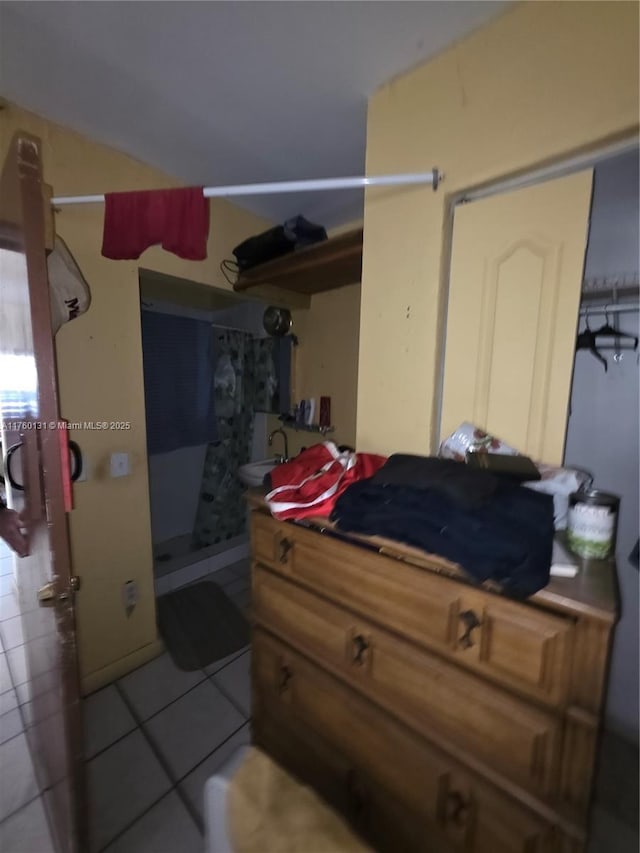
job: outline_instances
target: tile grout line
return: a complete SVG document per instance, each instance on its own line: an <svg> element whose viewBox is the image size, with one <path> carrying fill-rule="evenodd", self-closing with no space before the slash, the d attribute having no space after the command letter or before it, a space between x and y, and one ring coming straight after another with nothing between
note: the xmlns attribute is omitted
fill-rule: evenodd
<svg viewBox="0 0 640 853"><path fill-rule="evenodd" d="M229 740L237 734L247 724L247 720L235 730L212 751L174 784L172 775L163 768L172 784L171 788L151 804L132 821L109 841L107 845L100 849L100 853L105 853L111 845L132 828L155 807L172 793L176 793L194 822L200 835L204 834L203 824L198 814L194 814L188 798L184 797L180 789L180 784ZM144 730L144 726L140 724L128 734L139 729L156 755L155 745ZM122 696L123 701L127 704L126 699Z"/></svg>
<svg viewBox="0 0 640 853"><path fill-rule="evenodd" d="M193 772L207 760L220 748L250 722L243 711L239 711L243 721L241 725L231 733L186 773L176 780L172 771L164 759L151 735L146 731L145 723L206 681L212 678L205 673L205 678L192 687L176 699L170 702L143 722L125 693L118 679L113 685L135 723L135 727L92 756L86 759L86 763L93 760L116 744L137 730L141 732L170 782L172 787L139 815L120 832L112 838L102 850L106 850L114 841L131 828L159 802L172 791L176 792L195 824L201 835L203 831L203 827L200 817L194 810L189 800L181 791L180 784ZM222 671L228 665L232 663L249 650L245 650L218 671ZM229 698L214 682L212 686L222 694L225 698Z"/></svg>
<svg viewBox="0 0 640 853"><path fill-rule="evenodd" d="M10 819L32 804L37 800L44 801L43 793L39 792L34 796L23 804L0 820L0 828ZM45 817L47 817L47 811L43 802L43 809L45 813ZM48 818L47 820L47 828L48 826Z"/></svg>
<svg viewBox="0 0 640 853"><path fill-rule="evenodd" d="M122 681L150 664L166 653L170 656L166 648L164 648L164 651L159 655L152 659L140 664L123 676L107 684L100 687L85 695L83 698L85 700L97 694ZM198 670L192 670L192 672L197 672ZM202 668L199 671L205 672ZM171 700L170 704L176 700Z"/></svg>
<svg viewBox="0 0 640 853"><path fill-rule="evenodd" d="M138 728L143 727L161 713L179 701L211 678L204 670L201 670L204 676L200 681L188 688L177 697L169 701L168 703L152 713L149 717L143 719L136 713L132 715L134 726L126 732L116 738L107 745L91 755L85 758L85 762L89 762L101 755L113 746L121 741ZM115 687L118 694L123 700L127 709L131 712L131 702L125 694L125 689L119 686L120 678L117 682L113 682L89 695L92 696L111 687ZM219 672L238 658L236 657L222 668ZM217 684L213 685L218 688ZM242 652L237 656L241 656ZM242 716L246 716L243 712Z"/></svg>
<svg viewBox="0 0 640 853"><path fill-rule="evenodd" d="M133 727L112 741L106 746L100 749L96 752L90 755L86 755L84 759L85 764L87 764L105 753L109 749L119 743L138 729L139 727L135 720Z"/></svg>
<svg viewBox="0 0 640 853"><path fill-rule="evenodd" d="M121 741L129 735L136 729L144 726L158 715L194 690L202 685L205 681L210 680L216 675L221 672L234 662L245 653L250 652L250 644L248 647L235 653L235 657L213 674L209 675L204 669L200 671L205 675L202 679L190 687L183 693L163 706L148 717L144 719L140 718L141 722L138 724L139 714L131 714L135 725L93 754L85 756L85 763L89 762L101 755L113 746ZM124 688L120 687L119 683L122 679L100 688L82 698L85 702L90 696L94 696L103 691L107 690L111 687L115 687L117 692L124 700L125 705L130 711L130 699L123 697ZM218 684L214 681L213 686L222 693L222 695L230 701L234 707L245 719L244 726L251 718L246 716L244 710L240 709ZM21 707L19 702L16 708ZM146 663L141 666L146 666ZM7 741L14 738L9 738ZM15 690L16 688L9 688Z"/></svg>
<svg viewBox="0 0 640 853"><path fill-rule="evenodd" d="M139 725L144 725L153 719L165 710L174 704L194 690L202 685L208 678L207 673L203 670L194 670L191 672L201 672L204 677L194 684L189 687L182 693L145 718L140 717L141 721ZM119 686L120 679L113 684L117 685L117 690L121 695L126 693L126 689ZM130 701L127 697L126 703L129 708ZM133 719L138 719L137 713Z"/></svg>
<svg viewBox="0 0 640 853"><path fill-rule="evenodd" d="M203 674L203 678L193 685L185 690L185 691L175 698L171 700L142 721L139 725L144 725L175 703L204 683L205 680L210 680L213 676L208 674L203 668L199 670L193 670L190 672L200 672ZM236 655L235 657L217 671L215 674L219 673L228 666L236 661L243 654L250 651L250 645L237 653L231 653ZM103 690L112 685L108 685L89 695L94 695L101 690ZM125 688L118 687L118 692L120 693L125 692ZM119 685L122 679L118 679L117 681L112 683L114 685ZM246 716L243 711L241 715ZM217 688L218 684L214 684ZM130 704L127 701L127 706ZM148 665L146 663L142 666ZM118 738L119 741L121 738ZM137 719L136 715L135 719Z"/></svg>
<svg viewBox="0 0 640 853"><path fill-rule="evenodd" d="M31 748L26 733L29 726L27 720L26 713L22 707L29 702L33 702L33 698L28 699L25 703L20 703L20 696L18 692L18 687L23 685L33 683L29 679L19 685L15 683L12 666L5 650L5 662L9 675L11 683L11 689L14 691L17 703L17 708L22 726L22 730L19 734L23 734L27 742L27 747L29 751L29 756L33 767L34 777L36 775L35 766L31 754ZM21 648L27 644L25 642L22 646L18 646L14 648ZM36 776L36 782L40 791L37 778ZM26 666L26 651L25 654L25 668Z"/></svg>
<svg viewBox="0 0 640 853"><path fill-rule="evenodd" d="M26 739L26 734L24 730L22 730L16 734L9 738L8 738L0 744L0 747L4 746L4 745L9 743L13 740L14 740L21 735L24 735Z"/></svg>
<svg viewBox="0 0 640 853"><path fill-rule="evenodd" d="M251 718L244 720L240 726L232 732L211 751L178 780L177 785L181 785L192 773L210 758L225 744L242 730L246 726L251 724Z"/></svg>
<svg viewBox="0 0 640 853"><path fill-rule="evenodd" d="M151 661L145 661L137 666L125 675L118 679L117 680L118 682L123 680L126 677L128 677L134 673L148 665ZM94 690L82 697L83 699L87 699L92 696L106 689L116 683L115 681L100 687ZM168 650L163 645L164 651L163 653L169 654ZM207 675L204 668L201 668L202 673L203 672ZM6 654L6 649L4 652L0 652L0 654ZM243 652L239 652L240 655ZM230 664L233 661L229 661ZM11 618L16 618L14 617L8 617ZM225 663L225 668L227 665ZM247 650L249 649L245 649L245 651ZM155 658L151 660L155 660ZM249 645L250 647L250 642ZM236 653L231 653L234 654Z"/></svg>
<svg viewBox="0 0 640 853"><path fill-rule="evenodd" d="M209 682L210 680L214 687L219 690L223 697L227 699L234 708L247 722L250 718L244 710L239 704L215 679L216 674L208 675ZM232 663L239 658L234 659L236 660L229 662ZM221 672L222 670L217 671Z"/></svg>
<svg viewBox="0 0 640 853"><path fill-rule="evenodd" d="M99 848L99 853L104 853L118 840L136 825L141 820L166 798L176 790L175 786L164 793L156 800L155 800L147 807L133 820L111 838L106 845Z"/></svg>
<svg viewBox="0 0 640 853"><path fill-rule="evenodd" d="M239 650L222 666L215 673L209 674L203 667L198 670L202 676L196 683L157 710L143 721L133 703L129 698L123 683L124 679L116 679L113 683L117 694L130 715L135 727L130 730L90 757L84 759L88 763L97 758L120 741L138 731L142 734L143 740L148 746L170 786L165 792L104 844L100 849L106 851L120 838L131 829L160 802L174 792L192 820L199 835L203 834L202 819L182 788L181 783L192 773L205 762L231 738L247 725L248 720L244 711L235 701L214 679L214 675L221 672L250 650L250 645ZM162 752L159 744L148 729L147 724L165 710L206 682L236 710L242 722L239 726L184 774L180 777L175 773ZM143 668L149 662L144 662L132 672ZM229 583L236 583L239 578L232 578ZM104 687L90 695L100 692Z"/></svg>
<svg viewBox="0 0 640 853"><path fill-rule="evenodd" d="M115 681L115 686L118 693L131 714L137 726L169 781L172 786L170 790L174 789L190 817L194 822L199 833L201 834L200 825L195 814L192 806L188 799L178 787L178 782L174 779L174 775L168 763L160 751L155 742L140 720L132 704L120 686L119 681ZM139 816L134 823L141 819ZM116 839L110 839L110 843Z"/></svg>

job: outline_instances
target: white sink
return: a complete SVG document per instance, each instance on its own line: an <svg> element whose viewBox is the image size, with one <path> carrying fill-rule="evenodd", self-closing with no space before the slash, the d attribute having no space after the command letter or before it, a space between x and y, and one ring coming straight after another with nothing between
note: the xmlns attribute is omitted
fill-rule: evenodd
<svg viewBox="0 0 640 853"><path fill-rule="evenodd" d="M265 460L249 463L240 467L238 472L241 482L247 486L253 487L262 486L265 475L269 473L278 463L275 459L271 458Z"/></svg>

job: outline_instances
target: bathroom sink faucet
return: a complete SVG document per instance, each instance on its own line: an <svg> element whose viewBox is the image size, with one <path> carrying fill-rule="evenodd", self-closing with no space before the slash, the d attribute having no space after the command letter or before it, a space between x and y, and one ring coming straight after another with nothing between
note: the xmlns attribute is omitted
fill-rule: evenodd
<svg viewBox="0 0 640 853"><path fill-rule="evenodd" d="M273 439L276 434L281 434L283 438L284 450L284 454L279 461L285 462L289 460L288 451L288 441L287 436L285 432L282 428L278 428L271 432L268 437L268 446L271 447L273 442Z"/></svg>

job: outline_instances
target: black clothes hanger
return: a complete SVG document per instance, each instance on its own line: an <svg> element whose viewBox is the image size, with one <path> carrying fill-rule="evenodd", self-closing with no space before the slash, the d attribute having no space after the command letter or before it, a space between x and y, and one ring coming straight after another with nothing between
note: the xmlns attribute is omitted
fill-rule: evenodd
<svg viewBox="0 0 640 853"><path fill-rule="evenodd" d="M633 350L638 349L638 337L628 333L623 332L611 326L608 314L608 304L604 308L606 321L604 325L593 333L597 337L614 337L617 339L629 339L634 341Z"/></svg>
<svg viewBox="0 0 640 853"><path fill-rule="evenodd" d="M603 365L606 373L608 370L607 360L602 356L597 347L596 334L589 326L589 317L588 310L585 319L585 324L586 328L580 333L578 335L576 343L576 350L586 349L590 351Z"/></svg>

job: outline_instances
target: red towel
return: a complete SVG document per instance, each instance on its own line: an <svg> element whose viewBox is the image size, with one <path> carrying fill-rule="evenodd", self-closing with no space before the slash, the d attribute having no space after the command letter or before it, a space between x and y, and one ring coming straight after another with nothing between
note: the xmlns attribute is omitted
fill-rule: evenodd
<svg viewBox="0 0 640 853"><path fill-rule="evenodd" d="M157 244L184 259L202 260L207 257L206 247L209 227L209 201L203 196L202 187L106 194L102 255L112 259L137 259L146 248Z"/></svg>

